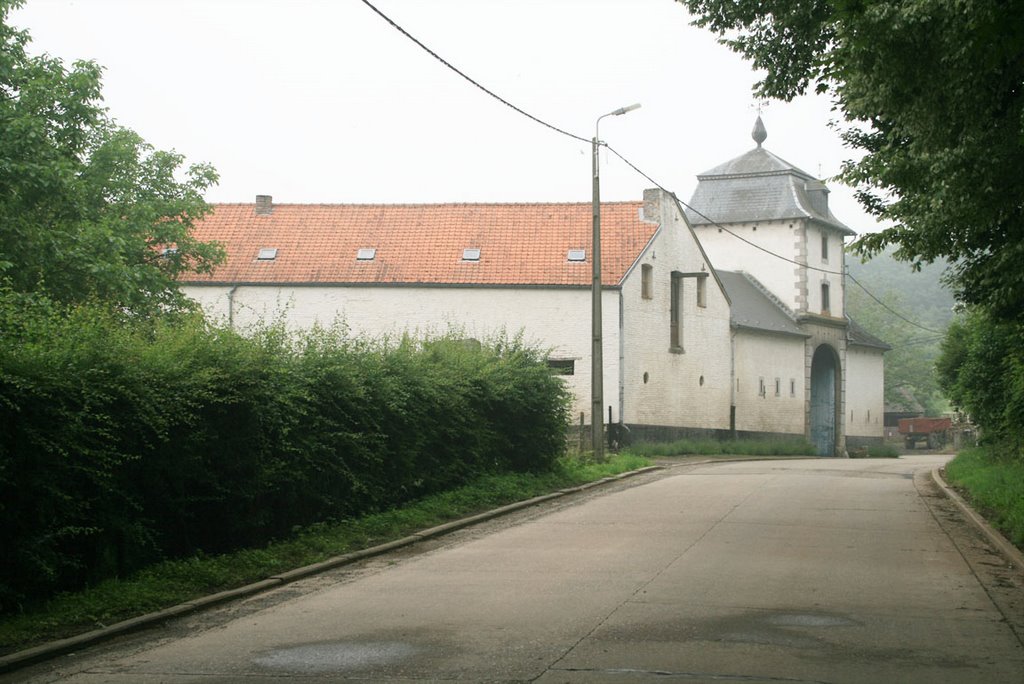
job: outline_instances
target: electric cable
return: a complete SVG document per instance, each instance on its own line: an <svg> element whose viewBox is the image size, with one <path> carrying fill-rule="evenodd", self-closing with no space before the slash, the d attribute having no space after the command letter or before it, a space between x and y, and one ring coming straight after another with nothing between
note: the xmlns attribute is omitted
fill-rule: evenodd
<svg viewBox="0 0 1024 684"><path fill-rule="evenodd" d="M529 113L498 95L460 70L416 38L367 0L362 0L363 3L398 31L449 69L488 95L520 114L556 132L579 141L590 144L592 141L569 132L551 124Z"/></svg>
<svg viewBox="0 0 1024 684"><path fill-rule="evenodd" d="M878 298L865 287L851 274L847 273L846 276L853 282L873 300L884 309L903 321L923 330L932 333L940 335L946 334L942 331L927 327L912 320L904 316Z"/></svg>
<svg viewBox="0 0 1024 684"><path fill-rule="evenodd" d="M680 200L676 194L663 186L644 172L609 145L602 143L598 144L604 144L606 148L631 168L647 180L663 191L669 194L678 206L679 211L683 214L682 207L685 207L714 226L735 238L775 258L815 271L846 277L855 284L879 305L896 317L913 326L928 332L943 335L943 332L922 325L906 317L879 299L847 271L843 273L822 268L799 262L774 252L745 238L719 223L688 204Z"/></svg>
<svg viewBox="0 0 1024 684"><path fill-rule="evenodd" d="M885 304L850 274L831 270L796 261L767 249L739 235L678 198L674 192L666 188L609 145L600 141L592 141L555 126L529 113L498 95L460 70L411 34L367 0L361 0L365 5L403 35L459 76L494 99L529 119L565 136L584 143L602 145L637 173L655 186L668 194L677 205L677 209L683 214L682 207L685 207L719 229L749 245L778 259L815 271L848 278L864 291L868 296L892 314L904 321L923 330L941 335L941 332L916 323Z"/></svg>

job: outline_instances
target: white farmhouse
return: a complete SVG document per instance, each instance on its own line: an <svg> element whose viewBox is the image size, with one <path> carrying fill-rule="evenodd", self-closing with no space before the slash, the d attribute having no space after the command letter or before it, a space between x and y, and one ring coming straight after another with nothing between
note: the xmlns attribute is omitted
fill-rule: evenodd
<svg viewBox="0 0 1024 684"><path fill-rule="evenodd" d="M814 440L821 455L842 455L850 445L882 439L882 343L853 328L843 312L843 238L852 232L810 199L825 186L760 147L702 176L689 210L664 190L646 190L642 202L602 203L604 415L626 439L696 436L799 436ZM355 335L441 334L450 329L481 339L499 332L517 333L550 351L550 364L564 377L574 397L574 412L591 424L591 204L306 205L274 204L269 196L258 196L255 204L220 204L196 226L197 238L224 243L228 259L209 276L190 276L182 288L210 315L241 329L260 320L280 318L297 328L343 320ZM777 191L798 197L791 207L770 196Z"/></svg>

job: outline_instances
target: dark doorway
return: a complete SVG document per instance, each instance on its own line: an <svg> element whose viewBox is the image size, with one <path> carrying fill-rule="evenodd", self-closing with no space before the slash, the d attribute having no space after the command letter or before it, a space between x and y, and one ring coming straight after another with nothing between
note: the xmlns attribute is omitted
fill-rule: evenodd
<svg viewBox="0 0 1024 684"><path fill-rule="evenodd" d="M821 345L815 350L812 360L811 373L810 420L810 437L818 456L836 456L836 431L837 421L836 416L838 377L838 359L833 349L827 345Z"/></svg>

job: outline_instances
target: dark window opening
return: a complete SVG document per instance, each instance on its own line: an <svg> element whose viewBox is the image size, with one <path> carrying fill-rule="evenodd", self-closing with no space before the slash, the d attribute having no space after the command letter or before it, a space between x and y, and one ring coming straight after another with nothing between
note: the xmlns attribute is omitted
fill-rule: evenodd
<svg viewBox="0 0 1024 684"><path fill-rule="evenodd" d="M574 359L547 359L547 365L554 375L574 375L575 361Z"/></svg>
<svg viewBox="0 0 1024 684"><path fill-rule="evenodd" d="M683 313L682 309L683 295L683 275L678 272L672 272L670 281L671 293L670 316L670 349L673 351L683 351Z"/></svg>
<svg viewBox="0 0 1024 684"><path fill-rule="evenodd" d="M642 299L653 299L653 267L648 264L643 264L641 273Z"/></svg>

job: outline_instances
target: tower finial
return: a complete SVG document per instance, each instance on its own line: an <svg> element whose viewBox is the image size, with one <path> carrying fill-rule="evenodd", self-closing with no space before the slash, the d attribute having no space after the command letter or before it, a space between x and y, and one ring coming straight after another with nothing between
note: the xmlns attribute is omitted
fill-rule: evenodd
<svg viewBox="0 0 1024 684"><path fill-rule="evenodd" d="M756 120L751 134L759 149L767 137L767 132L759 113Z"/></svg>

